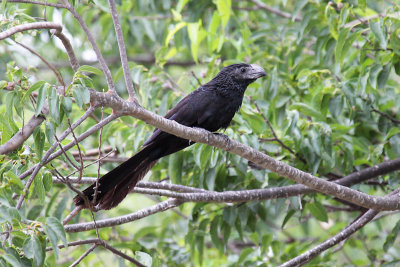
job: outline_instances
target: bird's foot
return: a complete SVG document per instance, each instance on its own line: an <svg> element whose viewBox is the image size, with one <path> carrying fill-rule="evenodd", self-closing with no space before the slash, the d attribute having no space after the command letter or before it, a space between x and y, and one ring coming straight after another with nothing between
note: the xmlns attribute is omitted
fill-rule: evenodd
<svg viewBox="0 0 400 267"><path fill-rule="evenodd" d="M231 148L231 143L230 138L226 135L222 133L215 133L215 134L220 136L224 138L226 147L226 149L228 152Z"/></svg>

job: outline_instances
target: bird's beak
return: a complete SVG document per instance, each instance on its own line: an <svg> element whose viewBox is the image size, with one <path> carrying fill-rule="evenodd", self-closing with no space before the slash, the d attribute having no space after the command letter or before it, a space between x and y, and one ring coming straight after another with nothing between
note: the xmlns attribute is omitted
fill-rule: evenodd
<svg viewBox="0 0 400 267"><path fill-rule="evenodd" d="M251 64L251 71L248 73L250 77L250 79L257 79L266 75L266 74L265 70L261 67L255 64Z"/></svg>

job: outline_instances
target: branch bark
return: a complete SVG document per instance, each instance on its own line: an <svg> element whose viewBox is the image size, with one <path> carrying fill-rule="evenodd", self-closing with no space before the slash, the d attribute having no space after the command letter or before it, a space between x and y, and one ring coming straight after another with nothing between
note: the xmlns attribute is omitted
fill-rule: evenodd
<svg viewBox="0 0 400 267"><path fill-rule="evenodd" d="M109 91L114 92L115 90L115 86L112 77L111 72L106 63L98 46L97 45L95 40L92 34L85 23L81 17L77 12L74 7L70 4L68 0L63 0L66 7L72 14L78 22L82 28L82 29L85 33L89 41L90 42L99 62L106 79Z"/></svg>
<svg viewBox="0 0 400 267"><path fill-rule="evenodd" d="M248 1L253 3L254 4L259 8L266 11L288 19L293 19L293 18L292 14L285 12L282 11L278 9L273 8L257 0L248 0ZM295 17L294 20L299 22L303 19L300 17Z"/></svg>
<svg viewBox="0 0 400 267"><path fill-rule="evenodd" d="M292 167L254 149L222 135L215 135L203 129L191 128L180 124L174 121L166 119L147 110L139 106L132 102L125 101L113 93L104 94L91 90L91 100L93 105L98 106L105 106L113 108L114 112L120 115L130 115L156 127L164 131L186 139L220 148L240 156L280 175L322 193L334 196L360 206L377 210L395 210L400 208L400 203L397 199L382 197L375 197L319 178Z"/></svg>
<svg viewBox="0 0 400 267"><path fill-rule="evenodd" d="M2 32L0 32L0 40L2 40L11 36L15 34L16 33L25 31L29 30L48 29L54 29L60 32L62 31L62 27L60 24L52 22L33 22L35 23L30 23L18 25Z"/></svg>
<svg viewBox="0 0 400 267"><path fill-rule="evenodd" d="M130 101L137 101L137 99L135 91L133 86L133 82L131 77L129 68L127 55L126 53L126 49L120 24L116 7L114 0L108 0L114 25L117 38L117 41L119 49L120 57L122 65L125 81L126 86L129 94Z"/></svg>
<svg viewBox="0 0 400 267"><path fill-rule="evenodd" d="M62 8L67 8L64 5L55 3L51 3L38 1L22 0L7 0L7 2L18 3L24 3L38 5L42 5L51 7ZM2 1L3 0L0 0L0 4Z"/></svg>
<svg viewBox="0 0 400 267"><path fill-rule="evenodd" d="M81 223L77 224L68 225L64 226L66 232L79 232L91 230L97 228L101 228L119 225L138 220L156 213L160 212L177 207L183 203L182 201L175 199L169 199L159 203L155 205L145 209L143 209L133 213L118 217L101 220L94 222Z"/></svg>

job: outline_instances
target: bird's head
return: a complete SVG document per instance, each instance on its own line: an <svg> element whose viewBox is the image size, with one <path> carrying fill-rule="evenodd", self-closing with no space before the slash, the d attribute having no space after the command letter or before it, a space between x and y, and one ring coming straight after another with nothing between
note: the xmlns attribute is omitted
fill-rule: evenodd
<svg viewBox="0 0 400 267"><path fill-rule="evenodd" d="M217 75L212 81L212 82L220 84L221 82L227 84L234 83L245 89L249 84L253 82L257 79L261 77L266 75L265 70L261 67L255 64L238 63L240 64L234 64L224 67Z"/></svg>

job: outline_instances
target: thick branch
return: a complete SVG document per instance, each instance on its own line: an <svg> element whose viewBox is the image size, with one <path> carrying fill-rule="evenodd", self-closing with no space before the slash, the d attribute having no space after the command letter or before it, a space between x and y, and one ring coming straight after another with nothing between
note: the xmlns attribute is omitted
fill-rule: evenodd
<svg viewBox="0 0 400 267"><path fill-rule="evenodd" d="M185 201L186 202L239 202L263 200L282 198L286 198L303 194L313 193L317 192L303 185L294 185L271 188L233 191L216 192L185 186L166 183L144 182L142 181L137 184L132 192L152 195L156 195L177 198ZM400 169L400 158L394 160L385 162L362 170L351 174L335 181L334 182L348 187L366 180L395 171ZM96 178L85 177L78 183L87 184L91 184L95 182ZM70 178L70 182L74 183L78 182L76 178ZM53 179L54 183L62 183L57 179Z"/></svg>
<svg viewBox="0 0 400 267"><path fill-rule="evenodd" d="M193 128L187 127L171 120L166 119L147 110L131 102L124 101L114 94L105 94L94 91L91 91L91 100L97 105L102 105L110 107L122 115L129 115L135 117L164 131L185 139L214 146L235 154L255 163L280 175L311 188L322 193L334 196L360 206L377 210L395 210L400 208L400 202L393 198L375 197L316 177L310 174L297 169L277 160L250 147L221 135L215 135L203 129Z"/></svg>
<svg viewBox="0 0 400 267"><path fill-rule="evenodd" d="M41 124L45 119L45 117L44 116L40 116L36 117L34 114L29 121L11 138L8 141L2 145L0 145L0 154L6 154L10 153L15 150L23 144L32 134L35 128ZM48 114L48 110L47 108L45 112L43 108L42 113Z"/></svg>

